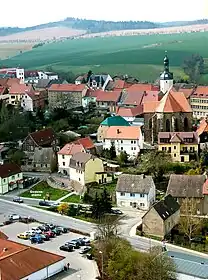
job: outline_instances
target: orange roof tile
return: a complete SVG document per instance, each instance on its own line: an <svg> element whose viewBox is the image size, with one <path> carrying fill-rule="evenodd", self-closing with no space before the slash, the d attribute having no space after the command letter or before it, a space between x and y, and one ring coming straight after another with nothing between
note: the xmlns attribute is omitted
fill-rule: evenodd
<svg viewBox="0 0 208 280"><path fill-rule="evenodd" d="M125 81L123 80L115 80L114 83L114 90L119 89L123 89L125 84Z"/></svg>
<svg viewBox="0 0 208 280"><path fill-rule="evenodd" d="M121 107L117 108L117 115L124 117L135 117L143 113L143 107L144 106L140 105L139 106L131 108L127 107Z"/></svg>
<svg viewBox="0 0 208 280"><path fill-rule="evenodd" d="M201 121L199 126L197 130L197 134L200 136L202 133L207 132L208 132L208 123L207 118L203 118L205 119L201 119L203 120Z"/></svg>
<svg viewBox="0 0 208 280"><path fill-rule="evenodd" d="M16 242L1 239L0 244L0 262L1 280L17 280L22 279L34 273L35 272L45 268L46 267L58 262L64 259L64 257L51 253L32 247L20 244Z"/></svg>
<svg viewBox="0 0 208 280"><path fill-rule="evenodd" d="M142 103L142 104L146 102L159 101L159 95L158 97L159 91L146 91L143 96Z"/></svg>
<svg viewBox="0 0 208 280"><path fill-rule="evenodd" d="M137 105L137 106L141 104L144 94L145 93L140 91L140 92L137 91L127 90L126 95L127 95L124 101L123 102L124 105Z"/></svg>
<svg viewBox="0 0 208 280"><path fill-rule="evenodd" d="M130 91L137 91L141 92L144 91L142 92L147 91L151 91L152 89L152 85L150 84L134 84L127 89Z"/></svg>
<svg viewBox="0 0 208 280"><path fill-rule="evenodd" d="M26 84L21 84L15 83L14 85L13 83L9 89L9 93L12 94L25 94L23 93L28 92L32 91L32 86L30 85L27 86Z"/></svg>
<svg viewBox="0 0 208 280"><path fill-rule="evenodd" d="M84 84L74 85L76 84L52 84L49 88L48 90L50 91L65 92L82 92L86 87L86 85Z"/></svg>
<svg viewBox="0 0 208 280"><path fill-rule="evenodd" d="M104 91L99 91L99 94L98 92L96 100L97 102L101 102L105 101L103 102L109 101L118 102L120 98L121 94L121 90L116 90L114 91L108 91L110 92Z"/></svg>
<svg viewBox="0 0 208 280"><path fill-rule="evenodd" d="M82 145L81 144L69 143L65 145L58 153L58 154L63 155L74 155L76 153L80 152L84 152L84 149Z"/></svg>
<svg viewBox="0 0 208 280"><path fill-rule="evenodd" d="M208 94L208 86L198 86L195 91L196 93L201 94Z"/></svg>
<svg viewBox="0 0 208 280"><path fill-rule="evenodd" d="M193 87L192 89L184 88L180 88L180 92L184 92L183 93L187 99L191 96L194 91Z"/></svg>
<svg viewBox="0 0 208 280"><path fill-rule="evenodd" d="M111 126L113 127L109 127L105 133L105 138L108 139L123 139L138 140L141 136L141 128L138 126L125 126L127 127L121 126Z"/></svg>
<svg viewBox="0 0 208 280"><path fill-rule="evenodd" d="M86 148L86 150L95 148L95 146L93 142L90 137L84 137L86 138L81 138L73 142L73 143L77 144L82 145L85 150Z"/></svg>
<svg viewBox="0 0 208 280"><path fill-rule="evenodd" d="M160 102L158 101L154 101L150 102L145 102L143 105L143 112L146 113L151 113L156 112L156 109Z"/></svg>

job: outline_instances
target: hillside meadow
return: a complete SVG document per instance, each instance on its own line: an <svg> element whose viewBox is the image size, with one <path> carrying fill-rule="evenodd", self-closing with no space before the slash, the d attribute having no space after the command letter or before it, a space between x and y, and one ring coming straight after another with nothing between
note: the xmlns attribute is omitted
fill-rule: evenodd
<svg viewBox="0 0 208 280"><path fill-rule="evenodd" d="M5 66L19 66L30 69L43 69L48 66L52 66L54 70L58 70L71 71L77 74L86 72L90 69L97 73L109 72L111 75L122 74L128 74L134 76L143 81L153 81L158 77L163 68L163 59L166 49L170 58L171 69L174 73L176 78L184 76L181 66L185 58L194 53L198 53L204 57L206 62L208 61L208 32L202 32L200 33L172 34L165 35L160 34L137 36L94 38L85 39L67 40L60 42L48 44L43 46L5 60L1 60L1 64ZM203 78L204 82L208 81L208 71Z"/></svg>

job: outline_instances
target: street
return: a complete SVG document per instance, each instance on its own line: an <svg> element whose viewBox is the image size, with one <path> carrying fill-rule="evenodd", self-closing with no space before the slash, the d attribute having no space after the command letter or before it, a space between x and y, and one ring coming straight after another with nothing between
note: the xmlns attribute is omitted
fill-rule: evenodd
<svg viewBox="0 0 208 280"><path fill-rule="evenodd" d="M30 216L41 222L46 223L52 223L57 224L78 230L89 234L96 231L96 225L83 221L69 217L63 216L59 214L48 211L45 211L41 209L34 208L30 206L18 204L0 199L0 214L8 216L8 215L13 213L18 214L22 216ZM161 246L161 242L156 241L151 239L135 236L130 237L128 230L132 225L133 227L133 222L136 222L135 217L134 219L130 219L129 223L121 225L119 235L124 238L128 240L134 248L143 251L148 251L151 247L156 246ZM186 249L179 247L174 246L170 244L167 244L167 249L171 248L171 251L175 252L179 252L183 253L186 252ZM188 253L193 255L198 256L199 252L191 251Z"/></svg>

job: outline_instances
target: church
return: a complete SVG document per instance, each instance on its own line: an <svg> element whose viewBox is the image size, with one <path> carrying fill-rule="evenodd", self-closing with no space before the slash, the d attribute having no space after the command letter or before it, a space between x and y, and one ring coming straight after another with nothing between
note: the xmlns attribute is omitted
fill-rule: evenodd
<svg viewBox="0 0 208 280"><path fill-rule="evenodd" d="M176 92L172 90L173 84L173 74L169 70L169 59L166 53L164 60L164 70L160 76L160 90L159 97L158 101L152 101L143 103L144 123L144 141L153 144L157 142L158 132L187 132L192 131L192 110L190 105L185 96L182 92Z"/></svg>

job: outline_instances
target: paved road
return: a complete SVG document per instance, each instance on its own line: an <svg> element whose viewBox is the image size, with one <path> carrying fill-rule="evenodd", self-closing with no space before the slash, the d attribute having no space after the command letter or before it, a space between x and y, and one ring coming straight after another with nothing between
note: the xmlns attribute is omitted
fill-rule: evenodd
<svg viewBox="0 0 208 280"><path fill-rule="evenodd" d="M39 177L40 178L47 177L52 174L40 172L23 172L23 176L28 177Z"/></svg>
<svg viewBox="0 0 208 280"><path fill-rule="evenodd" d="M0 199L0 214L7 215L15 213L24 216L30 216L36 219L41 222L53 223L68 227L85 232L90 234L91 232L96 231L96 226L92 224L79 220L57 214L51 213L51 212L33 208L25 205L21 205L11 202ZM121 232L120 236L127 239L131 243L134 248L143 251L148 251L151 247L156 246L161 246L161 244L153 240L147 239L142 238L138 236L130 237L126 230L123 232ZM187 252L183 248L177 247L167 244L167 248L175 252ZM198 254L193 250L190 254L198 256Z"/></svg>
<svg viewBox="0 0 208 280"><path fill-rule="evenodd" d="M92 224L79 220L68 217L63 216L47 211L41 211L43 210L33 208L29 206L24 205L20 205L16 203L11 202L0 199L0 214L6 215L13 214L18 214L21 216L30 216L41 222L48 223L52 223L57 224L78 230L88 233L95 231L95 227Z"/></svg>

